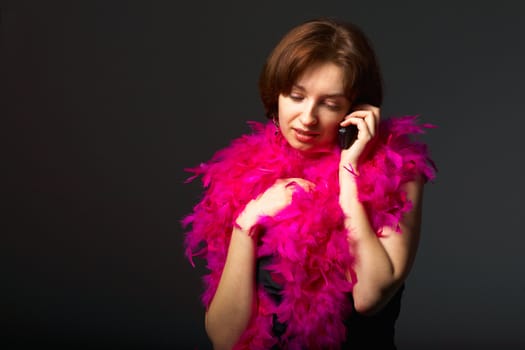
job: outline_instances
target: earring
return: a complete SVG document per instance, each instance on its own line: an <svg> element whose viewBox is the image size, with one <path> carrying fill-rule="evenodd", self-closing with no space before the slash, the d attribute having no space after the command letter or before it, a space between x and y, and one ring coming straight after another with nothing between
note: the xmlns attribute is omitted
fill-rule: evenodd
<svg viewBox="0 0 525 350"><path fill-rule="evenodd" d="M276 118L275 114L272 114L272 121L275 127L276 127L275 134L276 135L278 135L280 131L280 129L277 117Z"/></svg>

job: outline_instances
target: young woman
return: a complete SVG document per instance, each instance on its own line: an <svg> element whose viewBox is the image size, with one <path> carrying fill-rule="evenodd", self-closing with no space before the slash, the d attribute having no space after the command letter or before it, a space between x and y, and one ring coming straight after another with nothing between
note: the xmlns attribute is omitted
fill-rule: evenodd
<svg viewBox="0 0 525 350"><path fill-rule="evenodd" d="M431 125L418 125L415 117L409 116L380 121L380 108L382 101L382 80L376 56L364 33L354 25L330 19L316 19L300 24L285 35L270 54L260 76L260 95L270 121L265 124L252 122L253 133L237 138L227 147L217 152L210 161L190 171L202 176L206 193L183 223L192 227L186 234L186 250L188 257L199 256L205 258L210 272L205 278L206 288L203 299L206 309L206 330L215 349L371 349L394 349L394 327L399 311L404 282L414 262L420 233L423 184L435 177L435 171L425 145L411 138ZM347 149L339 144L338 130L343 127L356 132Z"/></svg>

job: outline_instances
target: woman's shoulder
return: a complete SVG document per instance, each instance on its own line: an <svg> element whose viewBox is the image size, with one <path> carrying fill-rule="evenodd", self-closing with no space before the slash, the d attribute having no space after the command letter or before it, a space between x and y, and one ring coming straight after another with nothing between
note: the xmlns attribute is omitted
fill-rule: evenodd
<svg viewBox="0 0 525 350"><path fill-rule="evenodd" d="M403 185L421 178L426 182L435 179L437 169L432 159L427 145L416 137L434 126L430 124L420 124L417 116L404 116L385 120L381 122L378 136L367 151L366 156L359 166L359 175L356 180L359 187L359 199L367 208L371 217L372 225L376 230L384 226L398 227L399 221L404 212L408 211L412 205L405 192Z"/></svg>

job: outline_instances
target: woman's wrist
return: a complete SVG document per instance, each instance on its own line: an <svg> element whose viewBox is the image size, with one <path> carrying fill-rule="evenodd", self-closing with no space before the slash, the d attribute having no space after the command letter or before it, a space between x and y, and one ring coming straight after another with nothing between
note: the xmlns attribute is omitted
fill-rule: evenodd
<svg viewBox="0 0 525 350"><path fill-rule="evenodd" d="M235 221L235 227L241 231L247 233L249 233L252 228L254 225L253 220L249 220L242 212L237 218Z"/></svg>
<svg viewBox="0 0 525 350"><path fill-rule="evenodd" d="M251 232L256 223L256 219L251 216L254 216L250 214L253 210L252 211L253 202L250 202L237 218L235 221L235 227L245 233L248 234Z"/></svg>
<svg viewBox="0 0 525 350"><path fill-rule="evenodd" d="M357 169L357 164L353 163L341 163L340 166L340 172L344 173L346 172L347 174L352 176L355 177L359 176L359 173Z"/></svg>
<svg viewBox="0 0 525 350"><path fill-rule="evenodd" d="M346 217L349 217L354 210L361 205L358 198L357 175L354 167L345 165L341 165L339 173L339 182L340 186L339 203Z"/></svg>

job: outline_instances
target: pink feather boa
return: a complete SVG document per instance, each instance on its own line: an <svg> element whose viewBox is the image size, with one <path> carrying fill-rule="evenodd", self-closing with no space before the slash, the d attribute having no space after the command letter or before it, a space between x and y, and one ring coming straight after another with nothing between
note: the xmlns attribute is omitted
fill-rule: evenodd
<svg viewBox="0 0 525 350"><path fill-rule="evenodd" d="M236 139L227 147L217 152L210 161L188 171L195 173L188 181L201 175L205 192L203 198L183 221L183 227L192 226L185 238L186 254L193 265L193 256L204 257L210 273L204 277L206 289L201 299L207 308L217 288L226 257L229 242L235 219L248 202L262 193L279 178L298 177L306 179L316 184L315 190L308 192L297 190L290 205L273 217L261 217L258 223L264 229L257 252L258 257L272 255L276 257L269 267L273 278L284 287L282 302L276 306L260 286L257 291L258 305L257 313L237 344L235 349L269 349L279 341L271 333L273 313L277 315L279 321L288 325L279 347L291 349L337 349L347 336L343 321L351 310L348 294L352 291L353 284L348 277L348 271L352 271L354 259L343 222L343 215L338 203L339 186L338 181L339 149L334 147L333 151L316 158L308 157L291 148L271 123L250 122L253 133ZM434 179L436 169L430 158L425 144L415 141L410 137L434 126L427 124L417 125L415 115L381 121L378 137L370 148L369 156L360 163L358 179L359 199L365 205L373 227L380 236L382 227L389 226L399 230L399 222L403 214L412 207L400 185L421 175L427 180Z"/></svg>

